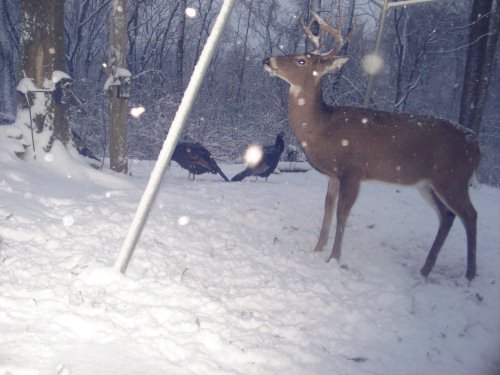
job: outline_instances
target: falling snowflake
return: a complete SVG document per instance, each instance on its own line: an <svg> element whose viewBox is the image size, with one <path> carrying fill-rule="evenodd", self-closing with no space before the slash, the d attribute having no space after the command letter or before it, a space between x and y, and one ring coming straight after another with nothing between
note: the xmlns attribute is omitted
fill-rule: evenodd
<svg viewBox="0 0 500 375"><path fill-rule="evenodd" d="M68 227L73 225L74 223L74 219L71 215L67 215L63 217L62 221L64 226Z"/></svg>
<svg viewBox="0 0 500 375"><path fill-rule="evenodd" d="M185 13L188 18L192 19L196 18L197 14L196 8L189 6L185 8Z"/></svg>
<svg viewBox="0 0 500 375"><path fill-rule="evenodd" d="M246 163L249 167L253 167L257 165L261 160L263 156L263 153L262 146L253 144L255 145L250 145L245 152L244 158Z"/></svg>
<svg viewBox="0 0 500 375"><path fill-rule="evenodd" d="M381 70L383 67L384 63L383 59L378 55L373 53L365 56L362 61L362 65L363 69L367 74L372 75L378 74Z"/></svg>
<svg viewBox="0 0 500 375"><path fill-rule="evenodd" d="M180 226L184 226L188 224L190 220L188 216L181 216L180 218L179 216L178 223Z"/></svg>
<svg viewBox="0 0 500 375"><path fill-rule="evenodd" d="M51 153L46 153L44 156L44 160L47 162L53 162L54 160L54 155Z"/></svg>
<svg viewBox="0 0 500 375"><path fill-rule="evenodd" d="M145 107L141 105L134 107L130 109L130 115L136 118L139 118L145 111Z"/></svg>

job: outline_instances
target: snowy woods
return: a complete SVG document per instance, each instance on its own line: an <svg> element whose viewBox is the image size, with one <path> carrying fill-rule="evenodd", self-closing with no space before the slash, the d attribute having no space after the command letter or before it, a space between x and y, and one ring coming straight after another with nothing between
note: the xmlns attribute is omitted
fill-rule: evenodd
<svg viewBox="0 0 500 375"><path fill-rule="evenodd" d="M498 41L498 0L416 0L381 13L381 4L396 4L385 0L238 0L223 33L220 0L0 0L0 375L254 375L407 375L498 375L500 371L500 229L500 143L498 99L500 93ZM306 15L317 12L332 25L321 46ZM200 90L190 114L182 93ZM189 117L176 150L171 147L182 128L179 113ZM205 48L222 35L211 64ZM483 151L476 184L469 179L479 161L478 140ZM349 42L333 45L341 27ZM119 250L136 249L125 276L120 274L132 253ZM286 158L306 156L310 163L295 163ZM345 106L333 109L320 102L321 93L327 102ZM302 53L322 46L320 56ZM338 186L337 216L331 216ZM408 186L364 182L363 178ZM167 167L167 148L175 160ZM419 115L431 115L450 120L430 119ZM414 184L431 204L424 203ZM205 79L199 73L209 66Z"/></svg>
<svg viewBox="0 0 500 375"><path fill-rule="evenodd" d="M295 143L287 126L286 103L286 85L263 74L262 59L267 56L304 51L305 39L297 21L307 13L308 0L243 0L238 1L185 130L182 138L201 142L209 148L216 158L229 162L240 160L244 147L251 142L269 143L279 131L287 131L289 143ZM470 42L472 1L442 1L410 7L396 8L388 12L381 47L384 66L376 79L370 107L387 110L433 115L456 121L465 118L464 108L474 107L478 103L461 104L467 53L471 45L489 41L483 30ZM155 159L180 101L181 96L220 7L220 0L179 1L159 0L128 0L126 12L127 27L126 60L127 68L132 74L132 84L128 107L144 106L147 111L140 117L127 116L127 156L131 159ZM97 157L109 157L109 98L103 88L109 73L103 64L108 62L111 0L65 0L64 7L65 72L75 81L71 89L79 99L68 107L70 125ZM366 0L320 1L324 17L334 22L341 14L346 32L354 29L348 44L341 52L351 58L340 74L329 77L324 87L325 99L331 103L362 106L367 84L367 75L363 68L364 57L373 50L380 11L374 3ZM0 120L4 123L12 122L16 114L16 86L21 77L19 73L19 59L23 56L20 36L22 31L21 2L0 1L0 67L1 81ZM480 178L484 183L499 184L498 153L500 135L498 121L499 69L498 54L494 57L488 91L482 93L484 108L480 129L483 154ZM476 1L491 6L496 7L496 2ZM494 21L485 26L494 31ZM481 96L471 90L474 98ZM479 13L479 21L486 16Z"/></svg>

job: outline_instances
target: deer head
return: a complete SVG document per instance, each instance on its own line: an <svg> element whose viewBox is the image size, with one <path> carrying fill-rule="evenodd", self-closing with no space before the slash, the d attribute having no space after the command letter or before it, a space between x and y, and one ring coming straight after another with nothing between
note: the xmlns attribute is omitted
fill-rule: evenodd
<svg viewBox="0 0 500 375"><path fill-rule="evenodd" d="M308 39L315 48L314 53L296 54L269 58L265 60L264 67L272 76L276 75L287 82L291 85L291 92L296 94L302 90L302 87L319 85L321 79L325 74L334 72L340 69L349 59L346 57L337 57L336 55L346 42L348 40L343 38L340 31L342 26L341 22L338 30L331 27L314 12L311 12L313 16L307 26L301 22L301 26ZM330 34L335 38L336 44L334 48L325 54L321 54L320 51L324 44L322 39L326 34ZM311 26L314 19L320 24L320 31L318 35L314 35L311 30Z"/></svg>
<svg viewBox="0 0 500 375"><path fill-rule="evenodd" d="M340 30L332 28L313 12L313 17L319 23L321 31L318 38L310 31L311 23L301 26L316 50L310 53L271 57L264 60L265 70L289 83L290 87L288 115L291 127L311 165L329 178L323 222L315 251L322 250L327 241L335 204L338 196L336 232L332 252L328 259L340 259L342 238L349 212L357 197L361 182L365 180L375 180L404 185L415 185L438 214L440 222L437 234L421 272L425 277L430 273L456 216L462 220L467 233L467 278L472 279L476 271L476 225L477 215L468 195L468 184L479 163L480 155L477 138L471 131L443 119L402 113L393 113L353 107L333 107L322 102L321 79L325 74L334 72L347 62L348 58L335 56L345 42ZM327 34L333 35L337 45L330 51L320 55L321 37Z"/></svg>

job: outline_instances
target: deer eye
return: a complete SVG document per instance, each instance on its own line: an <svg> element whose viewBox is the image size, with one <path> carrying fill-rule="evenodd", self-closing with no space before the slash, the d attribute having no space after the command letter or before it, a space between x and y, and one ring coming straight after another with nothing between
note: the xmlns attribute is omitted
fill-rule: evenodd
<svg viewBox="0 0 500 375"><path fill-rule="evenodd" d="M298 64L302 66L306 65L306 60L303 58L299 58L296 60Z"/></svg>

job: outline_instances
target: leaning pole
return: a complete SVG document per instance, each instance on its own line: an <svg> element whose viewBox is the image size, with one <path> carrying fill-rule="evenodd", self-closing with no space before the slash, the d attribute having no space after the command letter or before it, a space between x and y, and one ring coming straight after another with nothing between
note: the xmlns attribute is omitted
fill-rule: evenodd
<svg viewBox="0 0 500 375"><path fill-rule="evenodd" d="M157 194L162 179L170 161L174 150L198 92L222 34L225 26L228 20L236 0L224 0L219 13L194 70L175 116L151 174L147 185L139 203L138 207L117 259L113 267L124 274L141 234L155 198Z"/></svg>

